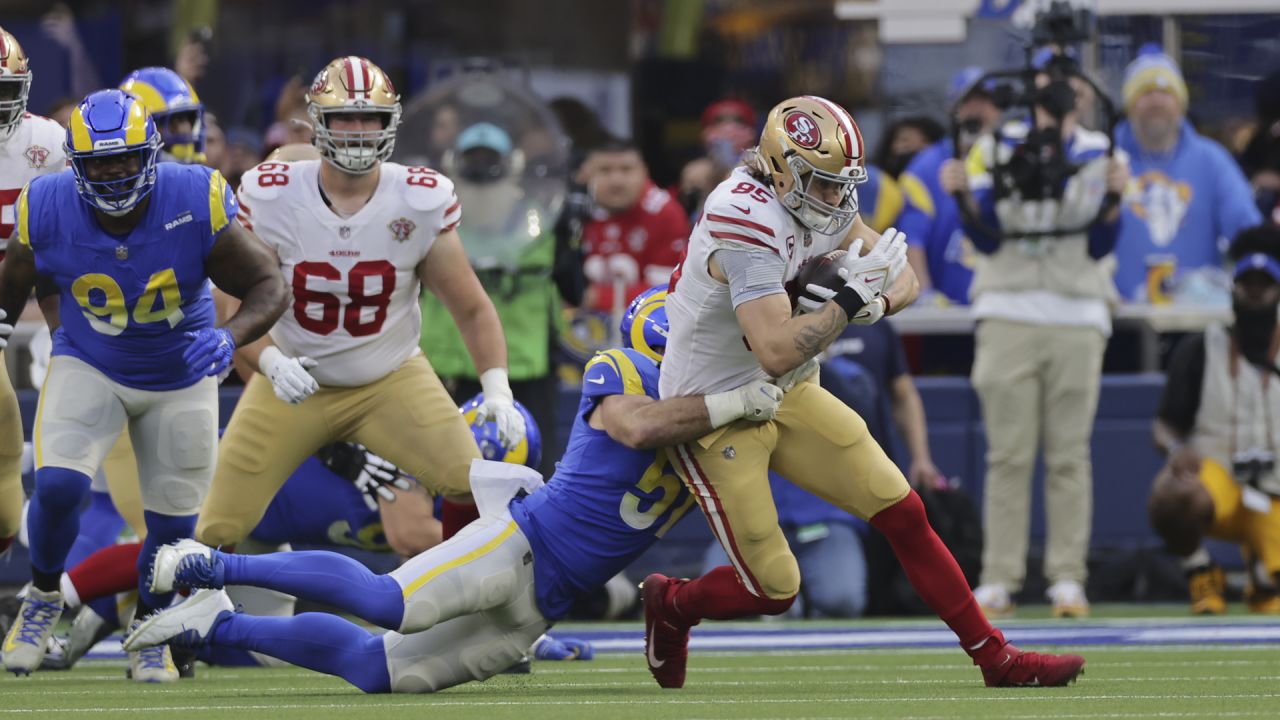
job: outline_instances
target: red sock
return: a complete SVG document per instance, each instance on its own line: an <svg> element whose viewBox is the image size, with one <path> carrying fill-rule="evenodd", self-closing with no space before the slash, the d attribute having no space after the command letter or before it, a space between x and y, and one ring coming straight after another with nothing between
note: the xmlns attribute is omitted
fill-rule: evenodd
<svg viewBox="0 0 1280 720"><path fill-rule="evenodd" d="M93 600L137 588L139 581L137 563L142 543L129 543L109 546L92 554L68 571L68 576L83 605Z"/></svg>
<svg viewBox="0 0 1280 720"><path fill-rule="evenodd" d="M916 592L955 633L966 650L982 643L995 632L978 605L958 564L929 524L923 503L913 490L907 497L871 518L870 523L887 538Z"/></svg>
<svg viewBox="0 0 1280 720"><path fill-rule="evenodd" d="M446 500L442 502L441 515L443 534L443 539L447 540L455 535L466 525L479 518L478 508L475 504L454 502Z"/></svg>
<svg viewBox="0 0 1280 720"><path fill-rule="evenodd" d="M691 625L696 624L702 619L728 620L759 615L776 615L785 612L794 602L795 596L784 599L774 599L752 595L742 583L733 567L728 565L715 568L701 577L679 585L668 599L677 614L688 620Z"/></svg>

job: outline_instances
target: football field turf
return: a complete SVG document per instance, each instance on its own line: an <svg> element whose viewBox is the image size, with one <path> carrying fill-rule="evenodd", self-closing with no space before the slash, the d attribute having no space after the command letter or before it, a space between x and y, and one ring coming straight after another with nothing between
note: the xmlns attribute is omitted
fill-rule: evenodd
<svg viewBox="0 0 1280 720"><path fill-rule="evenodd" d="M603 651L591 662L536 662L532 675L505 675L428 696L393 695L365 696L338 679L296 669L200 668L198 678L175 685L143 686L123 680L123 660L87 660L69 673L42 672L28 678L0 680L0 718L120 718L181 717L326 719L469 718L678 718L685 720L700 718L883 718L955 720L965 718L1280 718L1280 623L1240 615L1204 621L1185 618L1091 620L1074 626L1031 620L1005 622L1009 636L1027 648L1063 649L1053 638L1077 636L1087 645L1069 644L1088 659L1086 673L1069 688L988 689L982 686L980 675L937 622L776 623L712 624L696 630L686 688L664 692L651 683L638 643L639 625L572 625L556 629L566 635L589 635Z"/></svg>

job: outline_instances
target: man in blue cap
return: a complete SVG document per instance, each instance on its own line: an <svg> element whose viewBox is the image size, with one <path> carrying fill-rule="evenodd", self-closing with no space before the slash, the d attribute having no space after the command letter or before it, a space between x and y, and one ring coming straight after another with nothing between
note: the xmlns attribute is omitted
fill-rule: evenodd
<svg viewBox="0 0 1280 720"><path fill-rule="evenodd" d="M1148 507L1153 528L1163 537L1167 548L1181 559L1188 578L1193 614L1224 614L1224 575L1200 543L1205 536L1240 544L1250 576L1244 598L1251 613L1280 614L1280 598L1274 589L1280 574L1280 480L1275 460L1280 441L1280 372L1277 368L1277 310L1280 305L1280 227L1262 225L1241 232L1229 251L1234 265L1233 302L1234 322L1229 328L1218 323L1208 327L1203 335L1186 337L1174 352L1154 427L1154 439L1169 461L1155 481Z"/></svg>
<svg viewBox="0 0 1280 720"><path fill-rule="evenodd" d="M1198 134L1187 121L1188 89L1177 64L1157 46L1148 43L1124 72L1123 99L1127 119L1116 128L1116 145L1130 155L1132 179L1124 198L1121 231L1115 250L1117 265L1115 279L1120 295L1131 300L1153 300L1160 292L1157 287L1148 288L1148 264L1173 258L1177 271L1220 266L1226 239L1262 221L1249 184L1231 155L1215 142ZM1161 275L1151 273L1153 287Z"/></svg>
<svg viewBox="0 0 1280 720"><path fill-rule="evenodd" d="M939 174L942 163L956 155L952 139L948 137L917 153L899 179L899 184L906 201L896 226L907 234L909 245L908 258L920 282L922 299L927 304L930 296L937 302L966 304L973 273L973 248L960 226L960 215L954 199L940 187ZM977 138L990 132L1000 120L1001 112L994 102L988 84L978 82L984 73L981 68L972 66L955 73L946 96L955 121L960 125L960 157L964 156Z"/></svg>

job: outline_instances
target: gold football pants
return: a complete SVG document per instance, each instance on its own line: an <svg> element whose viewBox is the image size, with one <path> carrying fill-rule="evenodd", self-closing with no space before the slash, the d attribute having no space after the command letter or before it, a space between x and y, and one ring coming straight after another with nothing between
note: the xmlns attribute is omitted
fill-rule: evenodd
<svg viewBox="0 0 1280 720"><path fill-rule="evenodd" d="M866 519L902 500L911 491L905 477L871 436L861 416L814 382L805 382L786 394L775 419L761 424L738 420L695 441L668 450L673 464L697 500L712 529L747 588L755 595L778 599L792 597L799 591L799 568L779 526L768 477L770 470L851 514Z"/></svg>
<svg viewBox="0 0 1280 720"><path fill-rule="evenodd" d="M269 379L257 373L250 379L222 438L213 484L197 521L196 538L213 546L236 543L246 537L261 519L274 495L302 461L325 445L338 441L357 442L412 475L431 493L457 499L469 499L469 470L471 461L479 456L477 445L463 417L423 355L415 355L390 374L368 385L357 387L322 386L319 391L299 405L290 405L276 398Z"/></svg>

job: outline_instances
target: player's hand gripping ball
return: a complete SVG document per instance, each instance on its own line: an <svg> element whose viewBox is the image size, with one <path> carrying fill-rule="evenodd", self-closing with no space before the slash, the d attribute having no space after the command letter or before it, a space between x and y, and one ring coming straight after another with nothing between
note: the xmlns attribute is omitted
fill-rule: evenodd
<svg viewBox="0 0 1280 720"><path fill-rule="evenodd" d="M839 273L846 250L836 249L823 255L812 258L802 266L794 279L787 285L788 295L793 309L806 313L813 312L819 309L845 285L845 279Z"/></svg>

